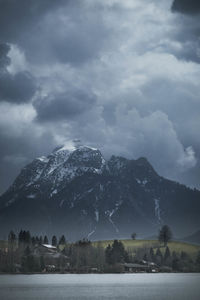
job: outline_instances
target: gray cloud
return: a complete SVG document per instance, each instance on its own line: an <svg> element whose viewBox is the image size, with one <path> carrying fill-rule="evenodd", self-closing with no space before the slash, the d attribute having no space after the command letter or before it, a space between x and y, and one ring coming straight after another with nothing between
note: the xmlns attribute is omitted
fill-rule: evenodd
<svg viewBox="0 0 200 300"><path fill-rule="evenodd" d="M77 65L88 61L89 59L98 57L101 50L108 43L110 34L109 29L105 27L104 21L102 15L96 8L87 10L87 1L83 2L78 0L74 1L70 0L60 0L56 1L52 0L20 0L20 2L16 0L6 1L8 0L0 0L0 35L4 41L11 43L16 43L24 50L29 61L36 63L47 63L55 61ZM99 4L98 8L103 9Z"/></svg>
<svg viewBox="0 0 200 300"><path fill-rule="evenodd" d="M1 99L0 106L0 139L5 142L1 150L1 168L7 176L3 178L5 187L11 180L11 172L15 175L24 164L35 156L49 152L59 143L79 138L84 143L100 148L107 158L112 154L121 155L131 158L146 156L161 175L192 185L199 186L199 168L200 154L199 129L200 125L199 114L200 108L199 103L200 93L199 80L200 76L199 61L199 27L198 16L171 12L171 0L152 1L148 0L123 1L119 0L50 1L40 0L29 1L21 0L19 9L19 1L0 1L0 37L3 42L9 42L12 47L8 57L8 46L0 47L0 57L1 75L5 83L0 90ZM33 81L38 84L35 92L30 88ZM27 79L27 85L23 84Z"/></svg>
<svg viewBox="0 0 200 300"><path fill-rule="evenodd" d="M37 156L40 156L46 153L47 155L55 146L55 141L52 133L47 130L48 129L44 130L40 127L31 122L33 119L35 114L30 104L21 104L19 105L7 103L3 102L5 103L0 103L0 170L1 168L0 177L0 193L4 191L13 181L23 167Z"/></svg>
<svg viewBox="0 0 200 300"><path fill-rule="evenodd" d="M200 63L200 38L199 40L200 32L200 24L199 20L200 8L200 2L197 0L174 0L172 4L172 11L176 13L181 13L184 15L180 15L178 19L179 21L178 26L178 30L175 35L176 40L180 41L182 48L176 53L177 57L190 61L194 61L195 62Z"/></svg>
<svg viewBox="0 0 200 300"><path fill-rule="evenodd" d="M56 0L58 1L50 0L28 0L30 1L23 0L17 1L19 0L0 0L0 35L3 40L8 42L19 41L22 32L27 32L35 24L40 20L42 16L46 14L50 10L57 8L64 3L70 2L70 0Z"/></svg>
<svg viewBox="0 0 200 300"><path fill-rule="evenodd" d="M0 101L5 101L19 103L23 103L29 101L34 94L36 90L36 87L34 79L29 72L19 72L18 74L12 75L8 73L6 73L0 74Z"/></svg>
<svg viewBox="0 0 200 300"><path fill-rule="evenodd" d="M0 70L5 70L5 69L10 63L10 59L7 54L8 54L8 53L10 49L9 45L8 45L4 43L0 43Z"/></svg>
<svg viewBox="0 0 200 300"><path fill-rule="evenodd" d="M181 15L177 14L177 28L175 32L174 30L174 39L178 42L180 43L180 48L175 51L174 53L179 59L183 59L189 61L193 61L199 63L200 63L200 42L199 38L200 34L200 29L199 16L189 15Z"/></svg>
<svg viewBox="0 0 200 300"><path fill-rule="evenodd" d="M36 84L34 79L29 72L19 72L15 74L12 74L8 72L6 67L10 65L11 61L9 57L8 58L8 53L10 49L9 45L1 43L0 46L0 101L4 101L18 103L24 103L30 100L34 94L36 90Z"/></svg>
<svg viewBox="0 0 200 300"><path fill-rule="evenodd" d="M174 1L172 5L172 10L187 14L199 14L200 12L200 4L199 0L174 0Z"/></svg>
<svg viewBox="0 0 200 300"><path fill-rule="evenodd" d="M43 155L44 153L48 154L52 150L55 145L55 141L54 143L51 134L44 134L39 138L32 129L25 132L19 137L10 136L5 136L5 134L0 131L0 139L4 141L0 148L0 164L1 168L0 179L1 185L0 189L0 193L2 192L12 183L23 167L36 157Z"/></svg>
<svg viewBox="0 0 200 300"><path fill-rule="evenodd" d="M42 121L52 121L73 119L73 118L82 113L91 109L94 105L96 100L94 95L85 92L80 90L69 90L64 93L57 94L55 95L51 94L51 95L47 97L41 98L35 101L34 106L37 112L37 120Z"/></svg>

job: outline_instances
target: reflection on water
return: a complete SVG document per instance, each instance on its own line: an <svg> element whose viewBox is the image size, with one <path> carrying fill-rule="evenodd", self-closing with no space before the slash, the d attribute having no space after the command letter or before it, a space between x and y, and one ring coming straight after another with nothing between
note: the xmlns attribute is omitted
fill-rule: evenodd
<svg viewBox="0 0 200 300"><path fill-rule="evenodd" d="M51 275L0 275L0 300L22 300L53 299L57 300L66 299L81 300L91 299L95 300L106 299L134 299L141 300L145 299L152 300L200 300L200 274L87 274L81 275L73 274L61 275L53 274Z"/></svg>

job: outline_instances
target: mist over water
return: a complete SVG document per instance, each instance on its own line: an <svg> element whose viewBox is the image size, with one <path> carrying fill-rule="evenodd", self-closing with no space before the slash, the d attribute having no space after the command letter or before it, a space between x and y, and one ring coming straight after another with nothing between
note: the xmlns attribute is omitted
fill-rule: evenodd
<svg viewBox="0 0 200 300"><path fill-rule="evenodd" d="M200 290L200 274L82 274L84 275L73 274L61 275L54 274L50 275L0 275L0 300L21 300L54 299L59 300L64 299L83 300L94 299L92 300L109 299L113 299L162 300L199 300Z"/></svg>

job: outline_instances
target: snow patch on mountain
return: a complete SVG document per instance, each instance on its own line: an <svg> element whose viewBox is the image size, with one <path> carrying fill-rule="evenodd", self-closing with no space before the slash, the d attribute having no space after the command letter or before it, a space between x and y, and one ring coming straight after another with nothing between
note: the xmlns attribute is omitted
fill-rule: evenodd
<svg viewBox="0 0 200 300"><path fill-rule="evenodd" d="M59 190L55 189L50 193L50 197L51 197L56 194L59 192L57 191Z"/></svg>
<svg viewBox="0 0 200 300"><path fill-rule="evenodd" d="M37 196L35 194L31 194L26 196L28 197L26 198L33 199Z"/></svg>
<svg viewBox="0 0 200 300"><path fill-rule="evenodd" d="M99 212L96 208L95 213L95 219L98 224L99 221Z"/></svg>
<svg viewBox="0 0 200 300"><path fill-rule="evenodd" d="M117 207L111 210L112 211L109 210L105 211L105 215L107 216L109 221L112 225L116 232L117 233L119 233L119 230L112 219L113 214L118 210L118 205Z"/></svg>
<svg viewBox="0 0 200 300"><path fill-rule="evenodd" d="M7 207L8 207L16 201L16 200L17 199L13 198L9 200L8 200L5 205Z"/></svg>
<svg viewBox="0 0 200 300"><path fill-rule="evenodd" d="M84 216L87 216L88 214L86 210L84 209L81 210L81 211Z"/></svg>
<svg viewBox="0 0 200 300"><path fill-rule="evenodd" d="M104 188L104 187L101 183L99 186L100 192L103 192Z"/></svg>
<svg viewBox="0 0 200 300"><path fill-rule="evenodd" d="M148 180L147 179L141 180L137 178L136 179L137 183L142 185L146 185L148 182Z"/></svg>
<svg viewBox="0 0 200 300"><path fill-rule="evenodd" d="M96 229L96 228L93 230L89 233L88 232L87 239L88 239L95 233Z"/></svg>
<svg viewBox="0 0 200 300"><path fill-rule="evenodd" d="M162 220L161 219L161 214L160 203L159 199L154 199L155 205L155 215L157 219L159 224L160 224Z"/></svg>
<svg viewBox="0 0 200 300"><path fill-rule="evenodd" d="M58 148L55 152L60 153L58 152L65 151L72 152L76 150L76 147L73 145L66 144Z"/></svg>
<svg viewBox="0 0 200 300"><path fill-rule="evenodd" d="M65 201L63 198L60 202L59 206L61 209Z"/></svg>
<svg viewBox="0 0 200 300"><path fill-rule="evenodd" d="M49 162L49 160L46 156L43 156L36 158L42 162L47 163Z"/></svg>

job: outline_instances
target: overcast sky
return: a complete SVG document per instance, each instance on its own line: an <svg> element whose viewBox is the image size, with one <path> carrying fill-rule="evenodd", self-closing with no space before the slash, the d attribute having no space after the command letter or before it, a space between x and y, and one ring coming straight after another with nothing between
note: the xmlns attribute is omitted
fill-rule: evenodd
<svg viewBox="0 0 200 300"><path fill-rule="evenodd" d="M158 0L7 0L0 0L0 169L0 192L5 191L23 166L39 155L47 155L58 145L78 138L85 144L99 148L107 159L112 154L135 159L145 155L160 175L200 189L200 16L200 2L196 0Z"/></svg>

